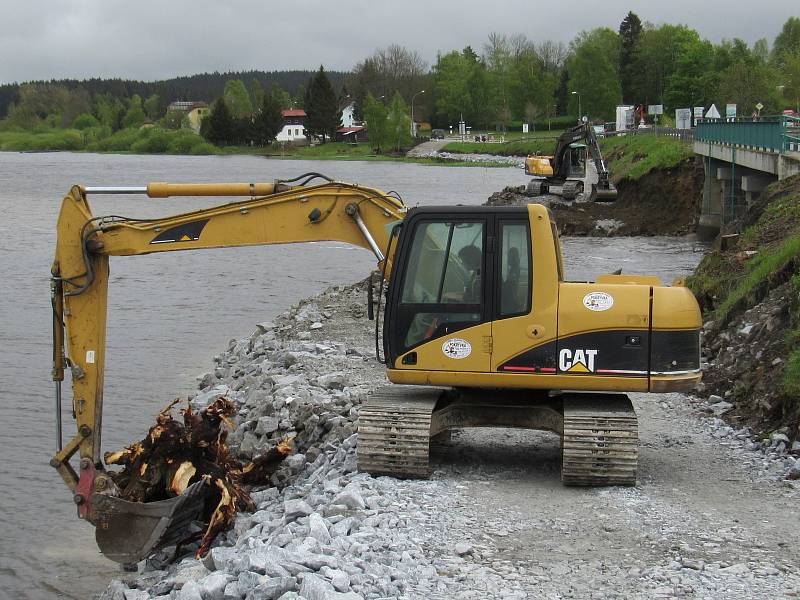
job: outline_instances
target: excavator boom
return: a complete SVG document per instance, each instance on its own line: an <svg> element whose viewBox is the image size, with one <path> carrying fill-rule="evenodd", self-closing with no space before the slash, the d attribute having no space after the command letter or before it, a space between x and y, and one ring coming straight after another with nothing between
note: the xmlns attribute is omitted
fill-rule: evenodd
<svg viewBox="0 0 800 600"><path fill-rule="evenodd" d="M97 541L105 555L120 562L134 562L175 537L186 523L186 515L199 507L197 485L182 496L141 507L113 496L114 486L101 465L101 442L109 257L172 251L330 240L348 243L370 249L388 274L392 263L383 256L392 223L403 220L406 208L400 199L370 188L327 180L318 185L304 185L316 177L311 173L299 186L291 182L227 184L179 184L155 183L139 188L74 186L64 199L59 218L55 261L51 270L54 336L53 377L56 383L57 451L51 462L73 493L79 516L97 525ZM134 219L117 216L94 217L86 197L93 194L143 194L153 198L177 196L246 196L243 200L165 218L153 219ZM62 447L61 434L61 382L67 367L71 372L77 434ZM76 453L80 457L78 473L69 462Z"/></svg>

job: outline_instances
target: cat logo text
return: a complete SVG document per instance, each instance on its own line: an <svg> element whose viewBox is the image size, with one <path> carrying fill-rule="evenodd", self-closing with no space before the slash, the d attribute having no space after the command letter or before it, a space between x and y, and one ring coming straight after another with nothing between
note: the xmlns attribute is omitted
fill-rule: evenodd
<svg viewBox="0 0 800 600"><path fill-rule="evenodd" d="M565 348L560 350L559 355L559 369L561 372L578 373L595 373L595 358L598 353L597 349L574 349Z"/></svg>

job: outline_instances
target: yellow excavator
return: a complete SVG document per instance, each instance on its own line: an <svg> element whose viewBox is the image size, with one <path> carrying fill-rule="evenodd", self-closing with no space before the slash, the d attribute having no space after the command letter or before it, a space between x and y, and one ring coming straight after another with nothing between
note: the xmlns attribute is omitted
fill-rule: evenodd
<svg viewBox="0 0 800 600"><path fill-rule="evenodd" d="M587 123L583 123L563 132L558 139L552 156L530 155L525 159L525 173L533 176L527 186L527 191L534 196L549 194L561 196L566 200L577 200L579 197L586 201L612 202L616 200L618 194L616 188L610 179L608 169L602 155L593 127Z"/></svg>
<svg viewBox="0 0 800 600"><path fill-rule="evenodd" d="M638 422L627 392L666 392L692 389L700 379L699 350L700 310L686 287L665 287L653 276L600 275L595 282L567 282L564 276L557 228L548 209L537 203L522 207L444 206L407 209L400 198L375 189L334 181L316 173L268 183L216 184L152 184L133 188L73 186L64 199L58 222L52 289L58 451L51 461L72 492L80 516L95 525L97 542L105 556L122 563L132 563L179 539L202 505L202 482L193 483L181 496L152 503L128 502L117 497L100 457L109 273L109 257L187 250L331 240L371 249L388 286L377 297L376 346L391 384L376 391L360 408L357 453L359 470L402 477L428 476L430 439L455 428L491 426L543 429L562 436L562 481L571 485L636 485ZM156 199L174 196L243 197L227 203L174 216L148 220L92 214L87 197L97 194L145 194ZM61 445L61 383L67 370L71 375L76 435ZM69 461L78 453L77 470Z"/></svg>

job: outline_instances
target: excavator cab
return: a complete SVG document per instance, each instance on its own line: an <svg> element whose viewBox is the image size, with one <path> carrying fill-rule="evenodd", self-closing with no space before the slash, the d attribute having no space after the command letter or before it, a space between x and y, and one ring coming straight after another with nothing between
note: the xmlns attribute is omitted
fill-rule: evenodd
<svg viewBox="0 0 800 600"><path fill-rule="evenodd" d="M446 209L412 209L401 232L394 264L395 273L389 286L384 327L384 346L388 367L454 372L491 372L491 342L493 322L515 315L528 313L530 307L531 265L530 229L527 207L511 207L490 210L471 207L455 207Z"/></svg>

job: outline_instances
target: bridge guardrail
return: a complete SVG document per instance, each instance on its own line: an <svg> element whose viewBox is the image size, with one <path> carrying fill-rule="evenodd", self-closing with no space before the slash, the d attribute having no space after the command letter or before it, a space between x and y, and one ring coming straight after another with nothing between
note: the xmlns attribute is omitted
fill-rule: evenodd
<svg viewBox="0 0 800 600"><path fill-rule="evenodd" d="M759 117L755 119L737 118L703 119L697 121L694 140L729 146L752 149L757 151L781 153L800 150L800 119L785 115Z"/></svg>

